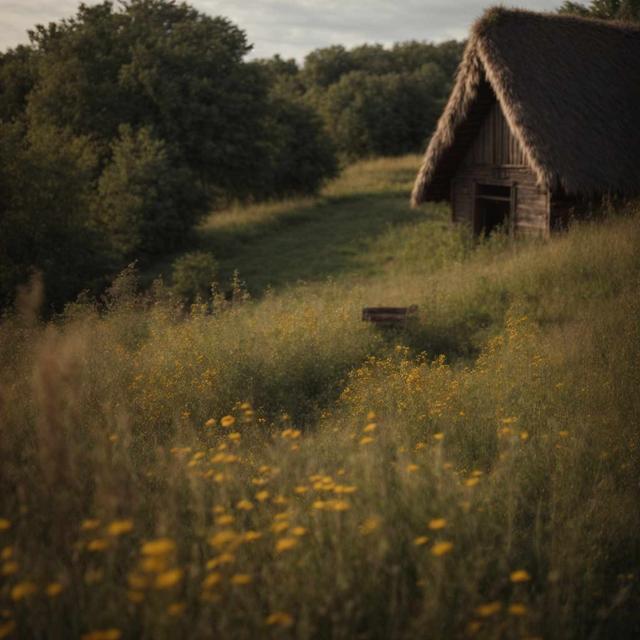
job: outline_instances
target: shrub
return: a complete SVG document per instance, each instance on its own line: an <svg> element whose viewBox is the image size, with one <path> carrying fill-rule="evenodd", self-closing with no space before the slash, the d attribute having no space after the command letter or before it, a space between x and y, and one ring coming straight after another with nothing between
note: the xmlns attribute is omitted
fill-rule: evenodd
<svg viewBox="0 0 640 640"><path fill-rule="evenodd" d="M165 142L154 137L149 128L143 128L135 132L127 125L120 128L120 137L112 144L112 160L100 177L94 209L97 222L106 232L114 249L125 257L129 257L138 252L154 253L173 248L178 245L188 230L206 210L204 194L199 190L192 174L186 167L174 164L171 159Z"/></svg>
<svg viewBox="0 0 640 640"><path fill-rule="evenodd" d="M195 251L186 254L174 261L172 269L172 287L175 294L185 302L190 303L198 299L205 300L209 298L218 270L218 265L212 254L202 251Z"/></svg>

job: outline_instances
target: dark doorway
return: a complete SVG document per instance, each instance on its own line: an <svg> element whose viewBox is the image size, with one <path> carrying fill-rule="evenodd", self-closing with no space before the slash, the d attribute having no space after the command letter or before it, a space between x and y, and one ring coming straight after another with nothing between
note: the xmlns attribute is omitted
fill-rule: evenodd
<svg viewBox="0 0 640 640"><path fill-rule="evenodd" d="M509 223L509 219L511 212L511 187L507 186L482 184L477 185L474 228L477 235L482 235L487 236L499 228L507 228Z"/></svg>

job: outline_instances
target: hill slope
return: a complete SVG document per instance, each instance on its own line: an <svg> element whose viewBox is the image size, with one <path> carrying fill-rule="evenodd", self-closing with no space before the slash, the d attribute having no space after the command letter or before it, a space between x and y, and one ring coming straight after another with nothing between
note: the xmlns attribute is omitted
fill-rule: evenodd
<svg viewBox="0 0 640 640"><path fill-rule="evenodd" d="M632 637L639 632L639 394L640 230L637 213L575 228L547 243L510 243L500 237L477 247L438 210L407 211L409 160L362 165L315 201L260 207L214 218L202 229L201 246L213 248L227 273L238 267L256 299L216 302L216 315L198 306L185 318L160 289L152 298L135 296L130 273L116 282L106 314L81 304L48 328L34 321L27 298L20 317L5 320L0 328L2 418L0 532L9 568L1 596L7 619L23 636L53 633L65 636L116 628L125 636L254 637L346 638L483 637ZM418 321L401 333L380 332L359 320L362 305L418 303Z"/></svg>

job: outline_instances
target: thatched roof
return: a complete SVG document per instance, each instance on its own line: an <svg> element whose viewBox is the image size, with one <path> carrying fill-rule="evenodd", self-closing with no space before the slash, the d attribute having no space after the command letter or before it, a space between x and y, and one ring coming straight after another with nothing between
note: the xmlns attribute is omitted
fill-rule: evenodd
<svg viewBox="0 0 640 640"><path fill-rule="evenodd" d="M640 193L640 27L571 16L495 8L487 11L472 29L451 96L428 146L412 195L414 205L426 200L448 200L450 180L478 131L484 117L496 98L540 185L571 194L613 193L635 195Z"/></svg>

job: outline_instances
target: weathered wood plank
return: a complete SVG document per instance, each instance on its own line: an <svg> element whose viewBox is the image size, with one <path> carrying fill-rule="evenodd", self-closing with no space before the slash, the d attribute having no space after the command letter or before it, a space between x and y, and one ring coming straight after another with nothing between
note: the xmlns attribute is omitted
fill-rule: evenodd
<svg viewBox="0 0 640 640"><path fill-rule="evenodd" d="M418 308L415 304L408 307L365 307L362 311L362 321L369 322L379 325L405 325L409 318L416 315Z"/></svg>

